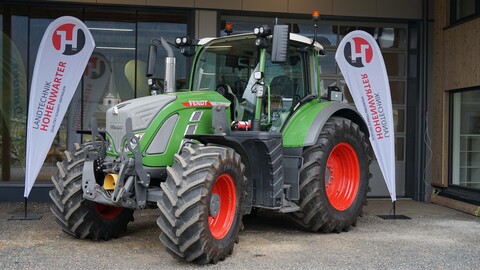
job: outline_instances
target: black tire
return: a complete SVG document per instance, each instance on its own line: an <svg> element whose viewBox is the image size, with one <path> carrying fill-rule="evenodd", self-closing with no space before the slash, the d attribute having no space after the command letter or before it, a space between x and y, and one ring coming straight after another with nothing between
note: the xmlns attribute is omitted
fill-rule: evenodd
<svg viewBox="0 0 480 270"><path fill-rule="evenodd" d="M80 146L76 143L74 153L65 150L63 162L57 162L58 172L51 178L55 188L49 192L49 194L53 202L50 208L57 222L64 232L80 239L105 240L118 237L119 233L126 231L128 222L133 221L133 210L125 208L119 208L100 204L84 199L81 185L83 168L85 161L85 149L86 145Z"/></svg>
<svg viewBox="0 0 480 270"><path fill-rule="evenodd" d="M300 211L293 214L294 220L305 229L327 233L334 232L348 231L351 226L355 226L366 200L370 175L369 170L370 159L368 155L369 147L366 141L366 137L357 124L347 119L339 117L332 117L325 124L315 145L305 148L303 153L304 163L300 171L300 199L297 203L300 207ZM332 164L326 165L333 150L338 151L343 148L347 149L346 158L338 159L336 165L337 174L346 175L345 177L338 177L344 181L354 181L357 191L346 195L337 186L339 191L333 193L340 197L344 196L344 201L326 193L332 194L332 190L327 190L330 183L334 186L333 171L330 171ZM356 168L352 171L359 170L351 176L348 170L349 164ZM346 163L351 157L352 163ZM352 158L354 152L357 159Z"/></svg>
<svg viewBox="0 0 480 270"><path fill-rule="evenodd" d="M177 259L201 264L216 263L232 253L234 244L238 242L238 236L242 223L246 193L246 179L244 175L245 168L241 161L240 156L231 148L220 146L207 146L195 144L184 146L180 155L175 154L173 166L167 168L168 178L161 185L163 192L162 200L157 202L161 213L158 219L157 223L161 230L160 239L170 254ZM228 206L233 207L226 210L220 210L216 216L220 221L223 214L229 213L229 218L225 229L218 230L215 226L209 224L209 219L214 221L212 211L216 208L211 206L211 202L219 193L221 198L235 198L235 200L219 200L221 207ZM225 181L230 183L231 194L236 196L221 197L221 191L212 196L212 190Z"/></svg>

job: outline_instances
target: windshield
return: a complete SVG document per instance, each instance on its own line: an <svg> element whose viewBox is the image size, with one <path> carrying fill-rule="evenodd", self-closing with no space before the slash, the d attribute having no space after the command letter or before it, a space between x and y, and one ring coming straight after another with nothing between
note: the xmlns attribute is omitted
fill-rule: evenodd
<svg viewBox="0 0 480 270"><path fill-rule="evenodd" d="M256 65L257 57L257 48L254 43L254 37L250 35L250 38L243 37L242 39L220 39L215 41L206 47L200 55L194 75L193 91L215 90L218 85L223 84L227 84L238 98L241 98L247 82Z"/></svg>

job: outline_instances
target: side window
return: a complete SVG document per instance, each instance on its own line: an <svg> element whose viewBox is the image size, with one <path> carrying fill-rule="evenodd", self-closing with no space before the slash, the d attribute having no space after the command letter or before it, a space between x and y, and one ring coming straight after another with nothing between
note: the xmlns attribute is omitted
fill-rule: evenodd
<svg viewBox="0 0 480 270"><path fill-rule="evenodd" d="M269 89L269 93L264 100L263 113L265 117L262 121L265 126L270 126L270 130L275 131L279 131L290 113L298 102L307 94L305 85L305 74L303 61L305 61L305 57L301 53L297 51L295 47L290 47L288 61L285 63L272 63L270 60L270 56L268 54L265 69L265 82Z"/></svg>
<svg viewBox="0 0 480 270"><path fill-rule="evenodd" d="M218 56L215 54L205 53L200 61L201 62L200 67L198 71L199 74L197 75L198 81L197 86L199 87L195 90L204 91L215 89L216 83L217 70L216 63Z"/></svg>
<svg viewBox="0 0 480 270"><path fill-rule="evenodd" d="M285 63L271 63L268 55L265 70L265 80L266 84L270 89L271 100L278 100L281 104L281 110L288 112L300 99L306 95L303 65L304 58L301 53L296 51L295 49L291 49L289 53L289 60Z"/></svg>

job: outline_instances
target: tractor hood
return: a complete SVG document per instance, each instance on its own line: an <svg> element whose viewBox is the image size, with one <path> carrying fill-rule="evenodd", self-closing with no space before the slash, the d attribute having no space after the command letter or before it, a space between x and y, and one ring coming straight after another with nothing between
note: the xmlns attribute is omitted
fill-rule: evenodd
<svg viewBox="0 0 480 270"><path fill-rule="evenodd" d="M106 117L106 131L111 138L117 150L125 136L126 132L125 123L128 118L132 118L133 132L143 130L147 128L155 117L165 106L174 101L178 97L175 95L170 95L160 95L150 96L129 100L116 105L107 110Z"/></svg>

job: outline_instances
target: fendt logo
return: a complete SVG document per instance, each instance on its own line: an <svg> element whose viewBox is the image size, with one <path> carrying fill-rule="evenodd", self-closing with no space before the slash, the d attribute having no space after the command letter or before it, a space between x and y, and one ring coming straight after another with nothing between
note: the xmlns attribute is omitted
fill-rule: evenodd
<svg viewBox="0 0 480 270"><path fill-rule="evenodd" d="M92 55L92 56L89 60L87 66L85 70L84 76L91 79L97 79L101 77L105 73L106 69L106 63L104 58L98 56Z"/></svg>
<svg viewBox="0 0 480 270"><path fill-rule="evenodd" d="M367 64L370 63L373 57L373 50L371 45L364 39L359 37L355 37L351 39L353 40L346 43L344 49L344 55L347 62L351 65L355 67L363 67Z"/></svg>
<svg viewBox="0 0 480 270"><path fill-rule="evenodd" d="M52 42L54 47L57 51L61 51L65 55L74 55L81 51L85 44L85 35L83 31L74 24L69 23L59 26L54 32L52 38Z"/></svg>

